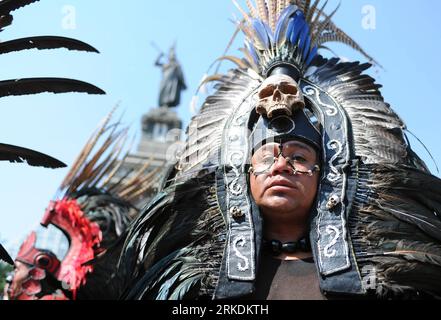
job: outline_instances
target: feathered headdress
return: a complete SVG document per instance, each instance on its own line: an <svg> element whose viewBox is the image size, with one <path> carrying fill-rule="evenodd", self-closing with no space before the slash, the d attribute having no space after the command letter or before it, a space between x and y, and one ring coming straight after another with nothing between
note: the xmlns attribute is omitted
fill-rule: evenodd
<svg viewBox="0 0 441 320"><path fill-rule="evenodd" d="M24 261L29 265L42 269L49 273L64 285L63 289L71 291L73 298L88 299L98 299L115 298L115 293L111 291L111 278L117 263L114 251L118 249L117 241L123 236L130 222L138 212L134 202L139 200L139 196L151 191L159 178L158 169L146 174L149 167L149 162L137 168L121 174L120 170L130 150L125 151L128 134L128 128L121 128L121 121L112 122L113 110L102 122L86 144L63 181L58 191L55 200L51 202L42 221L44 227L54 226L63 231L69 237L69 248L65 257L57 257L60 261L58 268L54 270L50 270L34 263L34 256L38 255L42 248L33 248L31 259L27 253L29 249L21 250L16 260ZM111 246L113 251L110 255L104 254ZM33 247L36 241L31 241Z"/></svg>
<svg viewBox="0 0 441 320"><path fill-rule="evenodd" d="M150 162L145 163L137 169L133 169L120 176L120 170L129 154L129 150L122 154L125 146L127 146L128 128L120 128L121 121L111 122L115 108L102 122L87 142L83 149L80 153L57 191L57 198L80 194L86 190L94 189L101 190L107 190L117 197L122 199L127 202L132 203L155 185L157 176L159 169L153 170L149 174L145 174L148 170L150 166Z"/></svg>
<svg viewBox="0 0 441 320"><path fill-rule="evenodd" d="M261 0L256 1L257 9L249 0L246 3L250 13L245 12L235 0L233 1L244 16L244 20L239 22L239 26L246 36L245 47L245 58L248 64L265 77L269 75L273 69L282 63L293 67L297 72L296 78L304 74L318 54L318 50L328 48L324 45L329 42L340 42L348 45L361 53L370 60L374 61L356 42L333 23L332 19L338 8L328 15L324 12L327 2L322 5L320 0L315 0L311 5L311 1L300 0L296 1L278 0L271 0L267 1Z"/></svg>
<svg viewBox="0 0 441 320"><path fill-rule="evenodd" d="M128 134L128 128L121 128L121 121L111 122L115 110L113 110L102 122L86 144L63 181L57 193L57 200L53 201L50 207L57 212L57 208L63 208L72 202L90 223L97 223L103 234L99 242L94 244L95 249L94 253L95 257L100 252L112 246L124 232L131 220L136 216L138 209L135 205L135 201L139 199L139 196L152 189L157 181L159 169L146 173L149 168L149 162L142 165L137 169L130 170L121 175L120 169L129 153L130 149L125 151ZM75 230L77 223L71 220ZM86 261L93 260L93 256Z"/></svg>
<svg viewBox="0 0 441 320"><path fill-rule="evenodd" d="M327 41L341 41L364 53L359 46L331 21L334 12L328 15L324 13L326 3L318 9L320 1L272 1L256 0L257 7L247 1L250 14L243 12L246 19L240 25L247 39L245 58L224 57L237 63L238 68L219 78L215 94L209 97L191 123L186 147L177 166L177 171L166 187L133 224L121 261L121 271L129 276L124 297L131 299L176 299L202 297L229 298L241 297L253 292L262 239L262 222L259 210L249 195L247 178L250 160L249 132L260 118L255 109L258 102L258 93L265 78L279 71L296 79L307 108L320 125L322 132L322 176L316 204L311 213L311 240L322 291L333 294L373 295L377 297L417 298L426 295L441 297L441 219L441 181L429 173L423 161L412 150L405 135L406 125L384 100L374 79L364 73L371 65L323 58L317 52ZM369 283L366 278L378 280Z"/></svg>

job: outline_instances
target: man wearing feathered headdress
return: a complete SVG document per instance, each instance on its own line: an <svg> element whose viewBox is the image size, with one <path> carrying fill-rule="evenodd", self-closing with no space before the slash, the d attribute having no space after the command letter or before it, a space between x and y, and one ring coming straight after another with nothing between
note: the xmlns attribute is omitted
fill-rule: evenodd
<svg viewBox="0 0 441 320"><path fill-rule="evenodd" d="M339 297L416 299L441 296L441 181L432 175L423 162L411 149L405 135L405 124L385 102L374 79L363 73L370 65L323 58L317 51L328 41L343 42L364 53L358 45L332 22L333 13L328 15L318 1L256 0L256 6L247 0L248 10L239 26L246 36L244 59L225 57L237 64L237 68L218 79L217 92L208 98L191 125L186 149L164 188L133 224L121 258L120 273L126 275L125 299L228 299L237 298L272 299L319 299Z"/></svg>

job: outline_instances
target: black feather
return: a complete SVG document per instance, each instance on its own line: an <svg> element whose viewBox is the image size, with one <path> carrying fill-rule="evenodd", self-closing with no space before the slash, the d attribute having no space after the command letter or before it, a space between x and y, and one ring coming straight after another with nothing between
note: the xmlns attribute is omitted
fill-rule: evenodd
<svg viewBox="0 0 441 320"><path fill-rule="evenodd" d="M201 282L203 278L203 273L198 270L190 270L187 275L183 275L181 281L177 287L173 291L169 296L169 300L178 301L184 300L189 293L196 289L199 289Z"/></svg>
<svg viewBox="0 0 441 320"><path fill-rule="evenodd" d="M8 14L13 11L38 1L40 0L3 0L1 1L0 2L0 15L3 15Z"/></svg>
<svg viewBox="0 0 441 320"><path fill-rule="evenodd" d="M378 285L376 289L377 296L381 298L393 298L418 299L422 297L441 297L441 229L441 220L439 216L441 209L441 180L425 172L408 165L374 164L370 165L360 165L354 176L358 181L356 200L349 218L349 227L357 260L360 270L366 267L375 268Z"/></svg>
<svg viewBox="0 0 441 320"><path fill-rule="evenodd" d="M32 150L15 146L4 144L0 144L0 161L9 161L15 163L21 163L25 162L32 166L44 167L49 168L63 168L67 166L60 161L54 158L42 153Z"/></svg>
<svg viewBox="0 0 441 320"><path fill-rule="evenodd" d="M0 15L0 32L6 27L12 24L13 20L13 16L11 15Z"/></svg>
<svg viewBox="0 0 441 320"><path fill-rule="evenodd" d="M0 81L0 97L25 95L46 92L60 93L73 92L80 92L92 94L105 94L104 91L90 84L75 80L56 78L38 78L34 79L21 79ZM73 39L62 37L44 36L33 37L18 39L0 43L0 54L30 49L46 49L65 48L71 50L76 50L90 52L98 52L95 48L83 42ZM0 31L5 27L12 23L13 18L10 12L35 2L39 0L2 0L0 3Z"/></svg>
<svg viewBox="0 0 441 320"><path fill-rule="evenodd" d="M95 189L85 189L70 195L70 197L75 198L85 214L90 221L98 224L102 233L103 238L100 244L100 248L105 251L92 261L89 262L94 268L93 272L87 275L86 282L78 289L77 300L117 300L121 293L121 279L115 273L117 266L119 257L127 235L127 229L132 219L132 216L136 216L139 211L128 202L113 195L103 190Z"/></svg>
<svg viewBox="0 0 441 320"><path fill-rule="evenodd" d="M209 174L202 178L190 180L182 184L172 185L163 192L161 196L143 210L140 216L133 224L120 260L119 274L125 274L127 278L124 299L176 299L181 298L190 299L205 295L209 296L213 293L217 280L217 273L219 269L225 243L224 233L226 228L216 195L209 187L214 181L214 174Z"/></svg>
<svg viewBox="0 0 441 320"><path fill-rule="evenodd" d="M14 262L7 252L0 243L0 261L3 261L11 265L15 264L14 263Z"/></svg>
<svg viewBox="0 0 441 320"><path fill-rule="evenodd" d="M385 103L380 91L381 86L375 83L374 79L367 75L362 73L372 65L357 62L347 63L340 63L338 58L328 59L319 58L313 72L308 72L307 79L320 87L331 95L343 108L347 113L353 136L353 146L355 150L355 154L367 164L373 163L392 164L408 164L415 163L414 158L409 156L407 140L405 138L405 125L398 115Z"/></svg>
<svg viewBox="0 0 441 320"><path fill-rule="evenodd" d="M36 94L45 92L56 93L78 92L92 94L105 94L105 92L99 88L91 84L73 79L53 78L30 78L28 79L21 79L0 81L0 97L25 95L32 94Z"/></svg>
<svg viewBox="0 0 441 320"><path fill-rule="evenodd" d="M37 49L41 50L46 49L53 49L64 48L70 50L82 51L99 53L99 51L93 47L88 44L78 40L70 38L53 36L40 36L38 37L31 37L27 38L15 39L10 41L0 42L0 54L3 54L30 49Z"/></svg>

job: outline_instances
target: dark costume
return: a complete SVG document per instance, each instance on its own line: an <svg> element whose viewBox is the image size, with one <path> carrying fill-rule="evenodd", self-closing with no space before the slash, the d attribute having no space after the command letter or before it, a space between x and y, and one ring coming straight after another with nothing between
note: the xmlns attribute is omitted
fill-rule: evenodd
<svg viewBox="0 0 441 320"><path fill-rule="evenodd" d="M127 137L127 129L120 129L117 124L109 123L110 115L93 135L80 153L57 193L57 199L49 204L41 223L44 228L37 233L33 232L21 247L16 260L26 266L28 277L24 280L15 276L10 287L10 300L55 300L78 299L82 300L101 299L117 299L119 293L116 289L118 282L113 277L123 242L119 239L124 236L127 227L132 219L137 215L139 210L132 203L138 196L133 191L148 191L154 186L156 171L146 175L147 164L137 171L132 170L121 177L115 176L123 163L119 158ZM63 232L68 244L66 251L53 249L50 245L60 245L62 241L54 241L55 233L53 227ZM111 253L107 253L108 248L112 248ZM45 242L44 239L53 239Z"/></svg>
<svg viewBox="0 0 441 320"><path fill-rule="evenodd" d="M0 82L0 97L25 95L46 92L58 93L73 92L82 92L92 94L104 94L104 91L91 84L81 81L63 78L28 78L24 79L4 80ZM52 49L65 48L69 50L74 50L88 52L98 52L95 48L83 42L70 38L50 36L41 36L39 37L30 37L0 42L0 55L30 49ZM15 163L20 163L25 162L32 166L40 166L48 168L61 168L67 166L59 160L33 150L4 144L0 144L0 161L7 161ZM40 0L7 0L0 2L0 33L6 27L12 25L13 19L11 12ZM12 260L0 244L0 259L12 264Z"/></svg>
<svg viewBox="0 0 441 320"><path fill-rule="evenodd" d="M251 152L254 146L249 134L259 125L281 136L296 129L296 113L292 110L263 101L270 97L280 102L280 88L266 94L265 79L278 74L286 75L295 80L304 98L305 108L303 112L320 131L321 177L316 203L311 212L310 239L321 291L326 294L349 297L400 298L441 297L441 180L430 174L422 161L412 150L406 138L404 123L384 100L374 79L363 73L370 65L324 58L316 51L329 41L341 41L361 51L360 47L331 21L332 15L325 14L318 1L298 0L291 4L286 1L258 1L256 9L248 2L250 12L240 26L247 37L244 59L226 58L237 63L238 67L219 79L216 93L207 99L200 113L193 120L185 152L160 193L144 210L132 227L121 258L120 273L127 277L124 299L214 299L241 298L254 294L262 253L262 217L249 192L248 179ZM281 116L287 120L281 124L278 120ZM267 103L270 109L259 108Z"/></svg>
<svg viewBox="0 0 441 320"><path fill-rule="evenodd" d="M247 298L254 300L325 300L325 297L321 293L315 265L313 259L306 259L295 261L283 261L263 253L260 262L255 284L256 289L252 295Z"/></svg>
<svg viewBox="0 0 441 320"><path fill-rule="evenodd" d="M159 107L167 107L169 108L178 106L180 104L181 92L187 89L185 81L183 72L181 66L177 60L175 52L175 48L174 47L170 49L169 60L166 64L159 63L162 56L157 59L156 66L162 67L162 78L160 86Z"/></svg>

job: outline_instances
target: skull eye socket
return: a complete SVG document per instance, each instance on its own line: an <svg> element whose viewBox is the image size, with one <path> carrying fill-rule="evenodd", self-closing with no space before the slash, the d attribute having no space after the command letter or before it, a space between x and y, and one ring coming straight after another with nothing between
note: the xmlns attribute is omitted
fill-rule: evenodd
<svg viewBox="0 0 441 320"><path fill-rule="evenodd" d="M295 86L287 84L282 84L279 86L279 90L284 94L296 95L298 94L298 90Z"/></svg>
<svg viewBox="0 0 441 320"><path fill-rule="evenodd" d="M275 87L272 85L270 85L266 87L259 92L259 98L261 99L265 99L272 96L275 90Z"/></svg>

